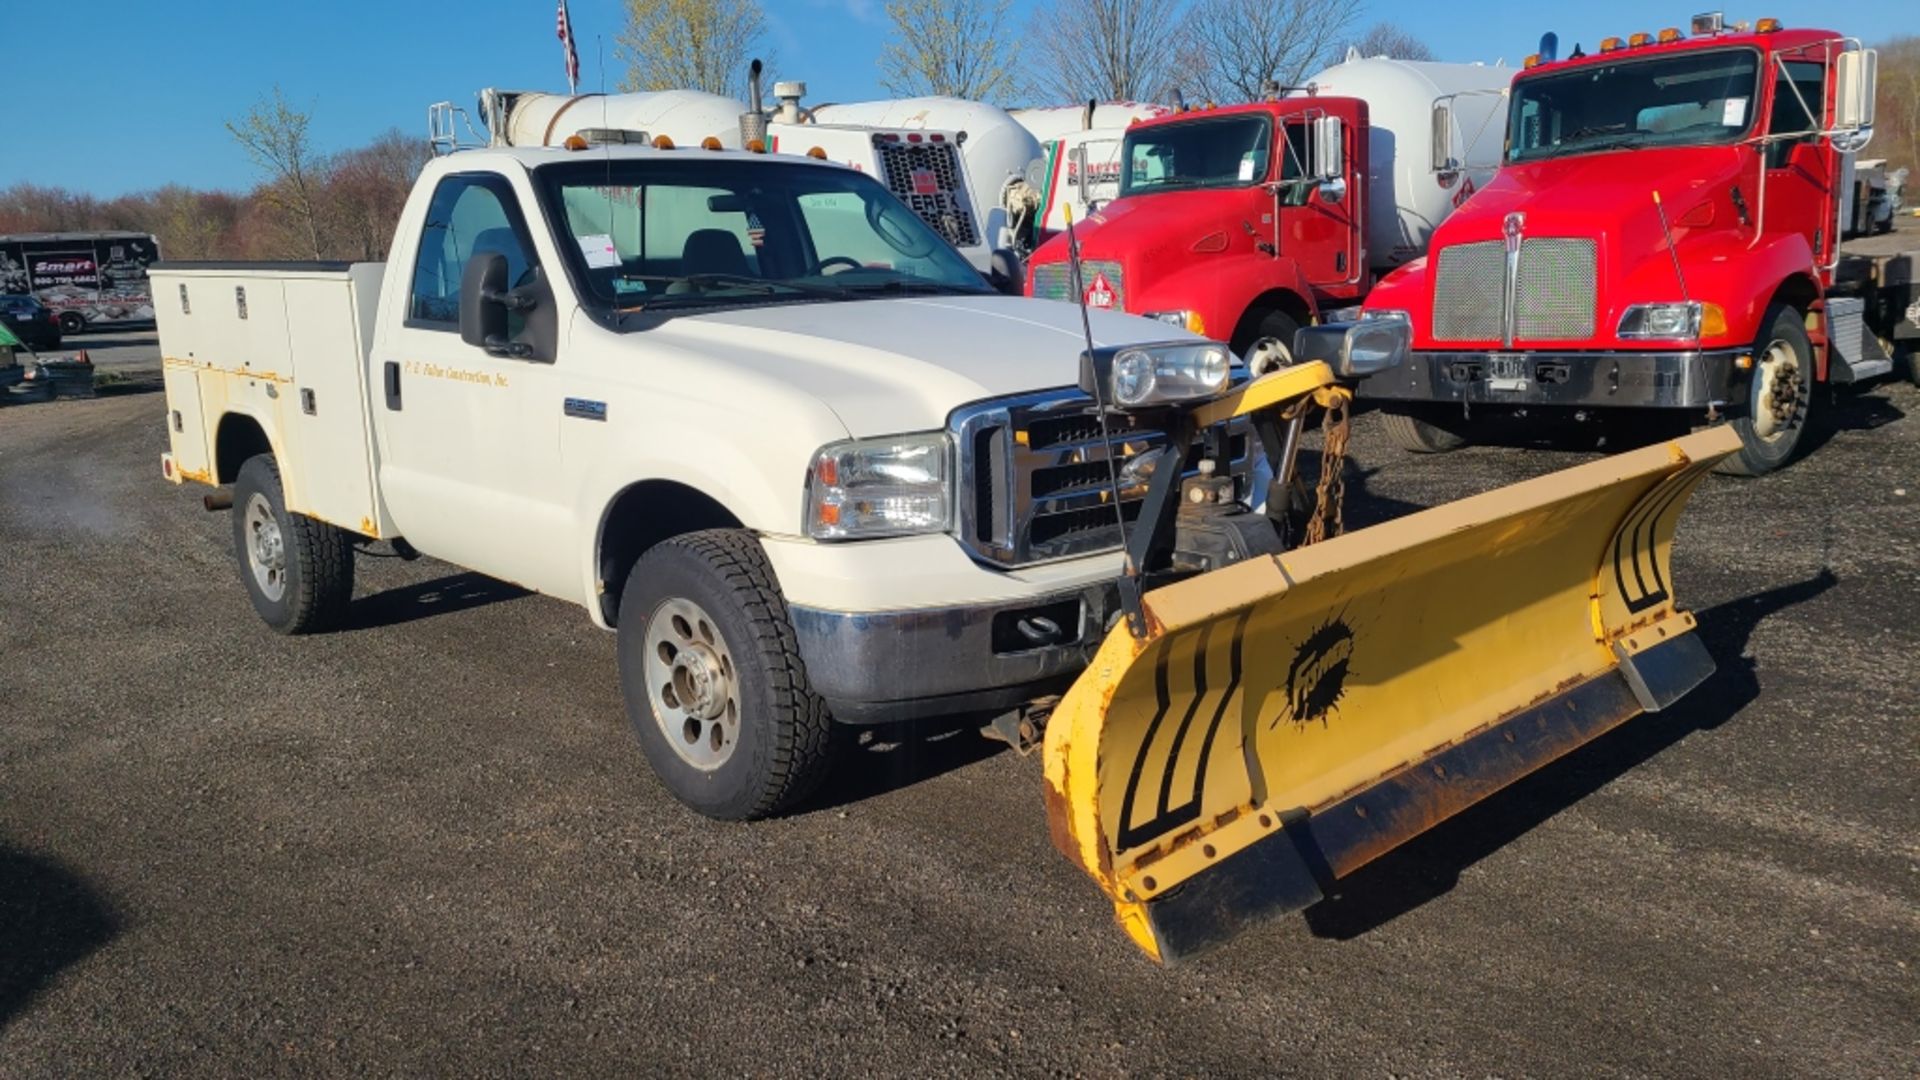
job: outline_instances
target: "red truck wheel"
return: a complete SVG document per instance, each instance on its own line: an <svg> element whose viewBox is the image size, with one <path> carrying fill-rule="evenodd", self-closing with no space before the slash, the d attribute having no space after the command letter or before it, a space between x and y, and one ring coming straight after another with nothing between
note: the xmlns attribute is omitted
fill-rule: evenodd
<svg viewBox="0 0 1920 1080"><path fill-rule="evenodd" d="M1389 440L1402 450L1415 453L1440 453L1454 450L1466 445L1469 441L1465 435L1449 426L1442 426L1431 418L1431 414L1419 415L1397 408L1381 407L1382 422Z"/></svg>
<svg viewBox="0 0 1920 1080"><path fill-rule="evenodd" d="M1814 393L1812 349L1801 312L1781 304L1770 311L1765 330L1754 351L1755 364L1748 386L1748 414L1732 422L1742 438L1742 449L1723 460L1716 470L1728 475L1760 476L1780 468L1793 458L1807 426Z"/></svg>

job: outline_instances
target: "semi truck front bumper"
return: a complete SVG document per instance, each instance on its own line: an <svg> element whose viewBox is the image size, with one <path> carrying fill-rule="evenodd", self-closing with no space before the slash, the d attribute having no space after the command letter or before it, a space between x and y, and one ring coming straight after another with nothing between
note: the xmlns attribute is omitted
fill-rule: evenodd
<svg viewBox="0 0 1920 1080"><path fill-rule="evenodd" d="M1487 352L1415 351L1401 365L1360 382L1360 397L1392 401L1465 402L1470 404L1697 409L1726 404L1730 398L1735 359L1749 350L1661 352Z"/></svg>
<svg viewBox="0 0 1920 1080"><path fill-rule="evenodd" d="M1001 711L1065 689L1089 662L1119 610L1118 588L1107 583L1022 600L978 605L851 613L794 605L789 608L810 683L841 723L868 724Z"/></svg>

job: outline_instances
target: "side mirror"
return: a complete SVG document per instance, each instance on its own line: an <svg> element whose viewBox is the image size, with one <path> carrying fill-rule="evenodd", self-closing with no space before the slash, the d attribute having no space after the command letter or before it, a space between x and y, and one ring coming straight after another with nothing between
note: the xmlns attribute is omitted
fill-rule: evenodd
<svg viewBox="0 0 1920 1080"><path fill-rule="evenodd" d="M1859 49L1840 53L1835 59L1834 67L1836 87L1833 127L1836 131L1852 132L1872 127L1874 120L1877 73L1877 50Z"/></svg>
<svg viewBox="0 0 1920 1080"><path fill-rule="evenodd" d="M1338 204L1344 199L1347 193L1347 181L1342 177L1335 177L1321 181L1318 187L1318 193L1322 202L1330 204Z"/></svg>
<svg viewBox="0 0 1920 1080"><path fill-rule="evenodd" d="M1434 173L1444 173L1456 171L1458 167L1451 155L1453 127L1450 104L1444 100L1434 102L1431 117L1430 146L1430 171Z"/></svg>
<svg viewBox="0 0 1920 1080"><path fill-rule="evenodd" d="M1309 175L1316 180L1328 180L1344 176L1344 130L1342 118L1335 116L1323 116L1313 121L1312 138L1312 160Z"/></svg>
<svg viewBox="0 0 1920 1080"><path fill-rule="evenodd" d="M473 254L462 273L459 304L460 333L464 343L481 348L491 355L524 358L532 356L534 350L529 345L509 341L509 310L530 310L536 305L532 296L509 293L507 287L508 262L505 255L497 252Z"/></svg>
<svg viewBox="0 0 1920 1080"><path fill-rule="evenodd" d="M987 278L992 287L1004 295L1019 296L1024 295L1025 273L1023 261L1016 251L1006 248L992 250Z"/></svg>

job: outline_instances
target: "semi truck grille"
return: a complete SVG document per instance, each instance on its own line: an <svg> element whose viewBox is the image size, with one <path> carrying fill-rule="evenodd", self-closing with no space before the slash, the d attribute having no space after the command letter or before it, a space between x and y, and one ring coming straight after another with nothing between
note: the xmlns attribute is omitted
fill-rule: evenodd
<svg viewBox="0 0 1920 1080"><path fill-rule="evenodd" d="M1109 499L1109 456L1122 471L1121 512L1130 523L1138 515L1147 479L1125 473L1130 459L1164 444L1164 433L1136 426L1134 418L1118 415L1108 417L1109 439L1103 441L1092 401L1075 391L1056 391L970 406L956 412L952 422L964 486L960 499L960 540L978 559L1005 567L1029 564L1119 548L1122 539ZM1241 421L1212 432L1209 439L1236 480L1236 494L1244 499L1249 493L1253 446L1248 423ZM1196 471L1208 448L1196 445L1185 464L1188 472Z"/></svg>
<svg viewBox="0 0 1920 1080"><path fill-rule="evenodd" d="M883 179L890 191L955 247L974 247L982 242L961 176L957 147L952 143L901 143L877 142Z"/></svg>
<svg viewBox="0 0 1920 1080"><path fill-rule="evenodd" d="M1070 264L1064 261L1039 264L1032 271L1033 297L1077 303L1080 298L1073 293ZM1113 311L1126 311L1124 278L1121 263L1111 260L1084 260L1081 265L1081 274L1084 285L1091 286L1099 276L1104 276L1114 295Z"/></svg>
<svg viewBox="0 0 1920 1080"><path fill-rule="evenodd" d="M1513 295L1512 323L1515 340L1577 340L1593 334L1596 285L1595 243L1591 238L1539 238L1524 240L1520 249ZM1506 262L1504 245L1500 240L1450 246L1440 251L1436 273L1433 314L1435 339L1447 341L1504 340Z"/></svg>

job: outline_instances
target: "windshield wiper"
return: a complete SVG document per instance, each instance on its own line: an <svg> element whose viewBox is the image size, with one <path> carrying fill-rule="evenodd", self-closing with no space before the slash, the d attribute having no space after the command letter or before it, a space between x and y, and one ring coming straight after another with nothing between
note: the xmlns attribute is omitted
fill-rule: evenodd
<svg viewBox="0 0 1920 1080"><path fill-rule="evenodd" d="M838 287L850 292L923 293L958 294L971 295L983 291L949 283L907 278L895 278L887 280L853 283Z"/></svg>
<svg viewBox="0 0 1920 1080"><path fill-rule="evenodd" d="M669 286L680 284L691 286L695 292L667 293L649 298L642 303L618 309L622 314L642 310L659 301L677 297L702 297L709 289L737 289L750 290L762 295L773 295L784 291L802 295L845 298L848 291L838 286L806 284L796 282L725 273L698 273L687 275L618 274L617 280L652 284L663 283Z"/></svg>

